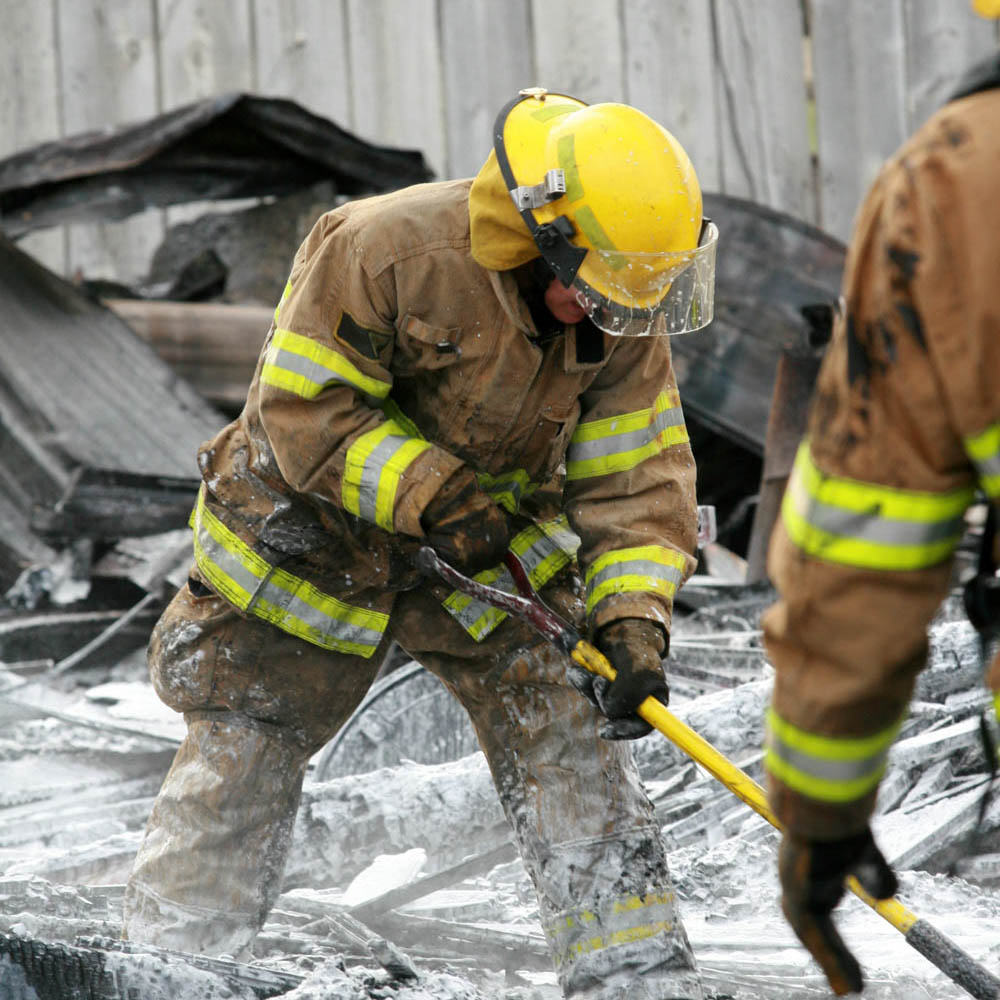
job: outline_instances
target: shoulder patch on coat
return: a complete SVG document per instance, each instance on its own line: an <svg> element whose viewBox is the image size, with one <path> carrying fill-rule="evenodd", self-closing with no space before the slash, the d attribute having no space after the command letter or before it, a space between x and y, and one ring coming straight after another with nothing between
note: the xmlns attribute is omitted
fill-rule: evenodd
<svg viewBox="0 0 1000 1000"><path fill-rule="evenodd" d="M337 337L364 357L375 360L392 336L382 331L365 328L358 325L348 313L343 313L335 331Z"/></svg>

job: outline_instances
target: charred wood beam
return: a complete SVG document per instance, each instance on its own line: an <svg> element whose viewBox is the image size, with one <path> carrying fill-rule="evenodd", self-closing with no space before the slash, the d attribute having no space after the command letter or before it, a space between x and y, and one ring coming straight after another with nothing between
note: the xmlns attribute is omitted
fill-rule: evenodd
<svg viewBox="0 0 1000 1000"><path fill-rule="evenodd" d="M129 992L128 975L130 964L138 966L141 960L157 962L165 969L180 962L189 969L196 969L223 981L240 997L251 995L261 1000L281 995L298 987L305 979L300 975L238 963L230 960L174 951L110 938L91 937L77 939L77 947L68 951L85 951L102 959L106 966L116 968L118 976L124 987L120 992L107 994L109 999L131 1000L137 994ZM93 1000L104 1000L104 996L98 993ZM111 962L113 956L119 960Z"/></svg>
<svg viewBox="0 0 1000 1000"><path fill-rule="evenodd" d="M177 746L182 739L175 727L165 726L154 721L146 720L140 723L121 720L110 715L99 706L81 701L73 695L66 694L40 682L22 682L3 687L4 672L0 672L0 699L37 714L50 716L70 723L95 729L108 733L123 733Z"/></svg>
<svg viewBox="0 0 1000 1000"><path fill-rule="evenodd" d="M157 534L186 527L199 485L199 480L81 467L72 476L64 493L51 509L37 507L32 515L31 528L38 536L53 544L65 543L83 536L99 541L112 541L122 538Z"/></svg>

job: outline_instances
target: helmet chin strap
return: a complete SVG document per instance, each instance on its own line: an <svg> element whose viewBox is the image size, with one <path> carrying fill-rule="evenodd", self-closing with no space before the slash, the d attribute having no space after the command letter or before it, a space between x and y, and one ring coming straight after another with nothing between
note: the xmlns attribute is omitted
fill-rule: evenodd
<svg viewBox="0 0 1000 1000"><path fill-rule="evenodd" d="M531 216L532 235L539 249L554 273L565 286L569 287L573 282L588 252L587 248L575 246L569 239L576 233L573 224L565 215L560 215L551 222L539 226L530 212L525 212L521 214Z"/></svg>

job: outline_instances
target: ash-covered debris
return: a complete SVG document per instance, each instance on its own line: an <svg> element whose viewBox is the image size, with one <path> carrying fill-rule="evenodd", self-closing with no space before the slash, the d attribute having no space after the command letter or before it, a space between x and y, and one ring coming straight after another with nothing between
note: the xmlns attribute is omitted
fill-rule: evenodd
<svg viewBox="0 0 1000 1000"><path fill-rule="evenodd" d="M345 730L354 733L348 774L327 754L314 759L299 816L284 888L244 967L232 962L225 976L194 957L119 950L123 882L173 747L136 651L113 664L94 661L63 677L2 675L59 690L59 698L19 704L15 685L0 705L0 931L26 955L43 945L102 955L93 968L115 967L116 982L145 982L143 999L170 982L174 997L207 996L227 982L232 996L265 996L254 974L291 997L556 1000L558 994L528 877L515 853L481 753L467 753L467 733L428 733L423 747L415 725L402 745L391 740L393 707L378 691L420 690L422 709L441 726L447 693L411 664L385 676ZM994 890L1000 879L1000 803L979 810L988 783L977 719L987 700L980 681L978 637L949 600L931 629L929 662L891 759L875 819L876 836L902 874L902 901L991 969L1000 962L994 933L1000 913ZM669 851L683 916L709 992L739 1000L793 1000L826 995L824 981L781 917L775 871L776 831L656 732L633 746ZM755 779L762 781L763 718L773 674L760 644L760 613L774 598L766 587L721 587L694 579L690 604L679 610L668 667L673 683L672 710ZM946 999L966 995L907 944L898 932L852 897L840 910L840 926L868 972L866 996ZM10 956L0 959L4 975L15 976Z"/></svg>

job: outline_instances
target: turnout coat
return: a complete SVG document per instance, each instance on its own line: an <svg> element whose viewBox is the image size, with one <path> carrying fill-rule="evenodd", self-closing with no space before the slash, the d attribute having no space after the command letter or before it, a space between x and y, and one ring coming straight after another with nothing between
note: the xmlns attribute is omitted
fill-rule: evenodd
<svg viewBox="0 0 1000 1000"><path fill-rule="evenodd" d="M199 451L204 484L192 519L198 576L239 609L324 648L369 658L385 631L396 593L420 584L411 560L423 536L420 514L449 477L465 464L515 521L513 547L539 586L577 558L583 575L588 619L594 627L622 617L646 617L669 629L674 592L693 569L697 527L695 472L666 337L614 338L585 323L540 332L511 269L489 269L475 260L470 219L470 179L423 185L343 205L321 217L299 250L269 330L242 414ZM454 593L444 602L460 626L482 639L503 616ZM481 578L512 587L505 569L498 567Z"/></svg>
<svg viewBox="0 0 1000 1000"><path fill-rule="evenodd" d="M965 529L964 515L978 492L996 505L1000 499L1000 236L1000 60L996 57L970 75L960 95L931 118L884 167L860 211L846 265L841 311L819 378L806 439L800 447L771 546L769 567L782 599L765 617L765 642L777 672L767 749L772 805L786 829L804 838L829 839L860 831L868 821L891 744L903 720L916 675L926 662L927 626L952 582L954 555ZM993 661L986 678L996 700L1000 689L1000 662Z"/></svg>

